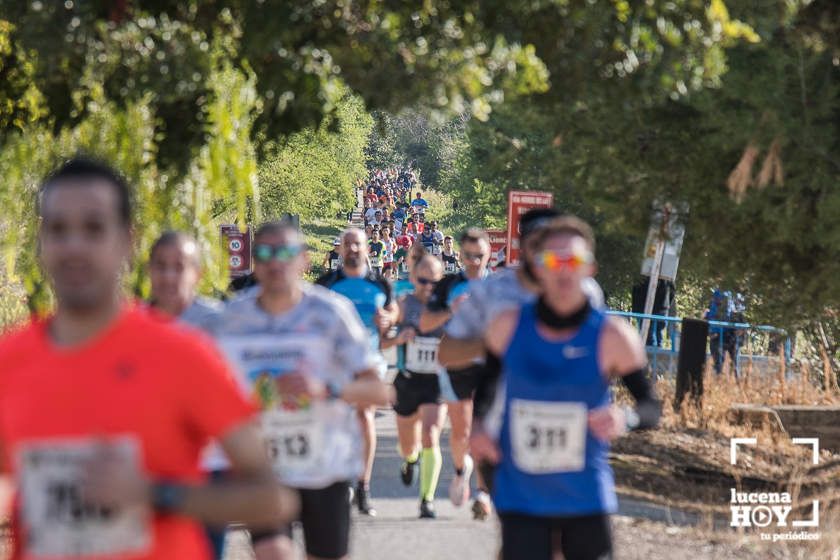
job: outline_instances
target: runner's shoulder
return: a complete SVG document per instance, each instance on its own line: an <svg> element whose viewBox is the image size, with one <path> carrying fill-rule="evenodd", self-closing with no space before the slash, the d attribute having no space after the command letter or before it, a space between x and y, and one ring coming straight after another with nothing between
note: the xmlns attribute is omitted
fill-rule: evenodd
<svg viewBox="0 0 840 560"><path fill-rule="evenodd" d="M304 295L307 305L311 306L314 310L326 313L345 312L349 310L355 310L355 307L350 299L339 293L317 284L307 284L304 288Z"/></svg>
<svg viewBox="0 0 840 560"><path fill-rule="evenodd" d="M506 350L512 339L518 323L522 307L517 307L504 310L498 313L490 320L485 336L485 341L489 349L497 355L502 355Z"/></svg>
<svg viewBox="0 0 840 560"><path fill-rule="evenodd" d="M337 269L326 272L316 279L315 284L326 288L330 287L344 277L343 270L341 269Z"/></svg>
<svg viewBox="0 0 840 560"><path fill-rule="evenodd" d="M44 319L34 319L14 326L0 335L0 370L13 367L20 361L38 354L37 349L42 338L42 333L45 323Z"/></svg>
<svg viewBox="0 0 840 560"><path fill-rule="evenodd" d="M615 357L617 361L640 365L640 367L647 363L647 356L645 347L637 330L631 323L622 317L611 315L605 315L599 343L604 353L611 357Z"/></svg>
<svg viewBox="0 0 840 560"><path fill-rule="evenodd" d="M177 321L162 321L140 307L131 307L125 311L124 324L130 333L132 344L136 350L154 352L163 355L184 357L193 354L207 355L208 349L212 348L212 339L199 329L193 328L185 328L185 324Z"/></svg>

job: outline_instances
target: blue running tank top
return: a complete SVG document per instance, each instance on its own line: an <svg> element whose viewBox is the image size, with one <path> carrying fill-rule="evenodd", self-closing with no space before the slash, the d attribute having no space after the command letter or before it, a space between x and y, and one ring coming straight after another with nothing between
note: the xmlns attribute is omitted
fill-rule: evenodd
<svg viewBox="0 0 840 560"><path fill-rule="evenodd" d="M588 411L611 404L609 381L604 376L598 364L598 341L606 315L595 308L573 338L560 342L547 341L536 330L536 303L522 306L517 327L503 361L502 390L505 398L499 444L503 458L497 469L494 488L494 502L498 511L539 516L578 516L616 512L617 506L613 475L608 459L609 445L596 439L588 429Z"/></svg>
<svg viewBox="0 0 840 560"><path fill-rule="evenodd" d="M374 320L376 311L390 304L393 298L393 289L387 280L380 278L370 271L363 277L349 277L344 273L344 269L340 268L324 275L316 281L316 284L326 287L348 298L353 304L370 336L371 348L378 352L379 348L379 332Z"/></svg>

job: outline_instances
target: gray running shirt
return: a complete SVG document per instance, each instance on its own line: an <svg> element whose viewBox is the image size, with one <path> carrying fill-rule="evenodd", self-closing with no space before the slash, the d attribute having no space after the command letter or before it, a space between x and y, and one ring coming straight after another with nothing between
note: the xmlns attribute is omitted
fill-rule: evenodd
<svg viewBox="0 0 840 560"><path fill-rule="evenodd" d="M445 328L446 335L460 339L475 339L483 336L491 320L500 312L534 301L538 296L524 287L517 277L517 268L505 268L481 281L472 283L468 290L469 298L460 305ZM604 307L603 291L594 279L589 278L585 281L584 289L593 307L600 309Z"/></svg>
<svg viewBox="0 0 840 560"><path fill-rule="evenodd" d="M178 318L179 321L183 322L207 332L211 332L218 323L218 317L222 313L224 306L222 302L212 299L199 296L193 302Z"/></svg>

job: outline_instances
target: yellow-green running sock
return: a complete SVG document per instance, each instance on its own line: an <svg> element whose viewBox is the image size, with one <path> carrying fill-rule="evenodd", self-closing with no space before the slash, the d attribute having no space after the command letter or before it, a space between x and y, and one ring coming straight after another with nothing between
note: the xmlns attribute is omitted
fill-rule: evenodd
<svg viewBox="0 0 840 560"><path fill-rule="evenodd" d="M421 455L421 474L420 495L421 499L428 501L433 501L442 464L442 456L439 446L432 448L423 448Z"/></svg>

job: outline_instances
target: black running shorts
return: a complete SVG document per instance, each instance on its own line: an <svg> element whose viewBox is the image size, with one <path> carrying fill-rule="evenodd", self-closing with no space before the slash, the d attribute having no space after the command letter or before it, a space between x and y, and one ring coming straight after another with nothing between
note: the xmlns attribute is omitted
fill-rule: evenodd
<svg viewBox="0 0 840 560"><path fill-rule="evenodd" d="M603 514L575 517L545 517L511 513L499 513L502 529L502 560L553 560L556 552L561 551L565 560L610 560L612 556L611 528L609 515Z"/></svg>
<svg viewBox="0 0 840 560"><path fill-rule="evenodd" d="M463 369L453 370L448 370L449 377L451 385L458 400L463 400L472 399L477 385L478 375L482 370L482 366L471 366Z"/></svg>
<svg viewBox="0 0 840 560"><path fill-rule="evenodd" d="M405 417L414 415L422 404L439 404L443 402L437 374L422 374L401 372L396 375L393 384L396 391L397 401L393 408L397 415Z"/></svg>
<svg viewBox="0 0 840 560"><path fill-rule="evenodd" d="M337 559L348 555L350 532L350 518L349 481L341 481L322 489L297 489L301 503L301 509L299 520L302 524L307 555L328 559ZM273 531L259 532L251 532L252 543L256 545L260 540L283 535L291 537L291 526L288 525Z"/></svg>

